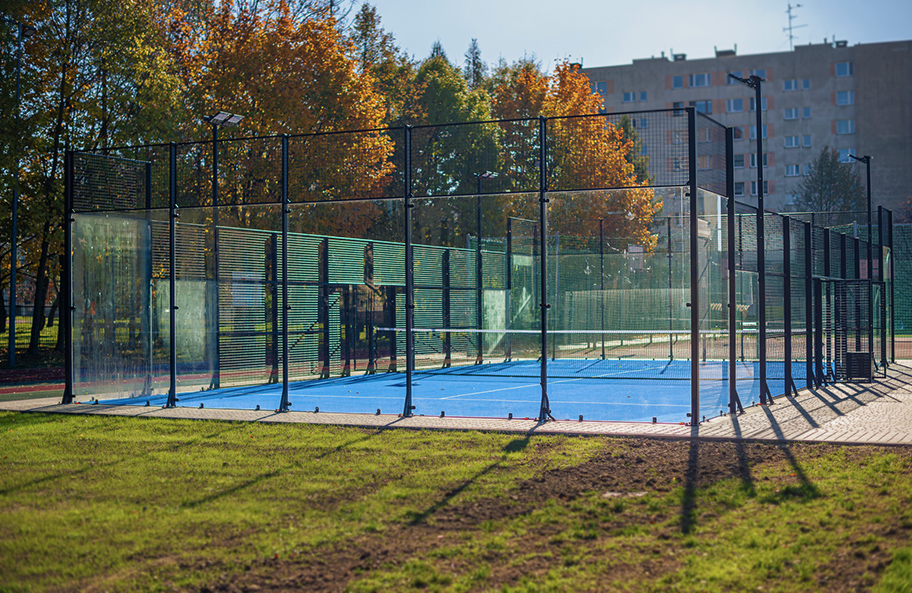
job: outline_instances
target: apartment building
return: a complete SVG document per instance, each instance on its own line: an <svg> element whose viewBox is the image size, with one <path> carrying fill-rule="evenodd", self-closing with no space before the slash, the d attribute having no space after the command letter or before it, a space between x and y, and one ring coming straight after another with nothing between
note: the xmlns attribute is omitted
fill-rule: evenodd
<svg viewBox="0 0 912 593"><path fill-rule="evenodd" d="M735 50L717 50L714 58L689 60L685 53L636 60L630 65L583 68L595 91L603 96L605 113L692 106L725 125L735 127L735 191L738 198L750 203L757 194L756 168L760 162L764 167L766 207L787 211L809 166L825 145L837 150L845 161L851 161L847 155L872 155L873 204L896 209L912 194L912 41L849 45L844 41L797 46L793 51L739 56ZM755 74L763 78L761 106L762 128L757 131L754 90L729 77L729 72L743 78ZM764 138L764 155L756 155L756 133Z"/></svg>

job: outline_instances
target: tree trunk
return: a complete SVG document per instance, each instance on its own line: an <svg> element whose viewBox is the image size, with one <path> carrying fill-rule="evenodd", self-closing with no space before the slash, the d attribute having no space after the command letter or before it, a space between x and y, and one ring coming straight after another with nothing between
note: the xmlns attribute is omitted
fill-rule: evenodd
<svg viewBox="0 0 912 593"><path fill-rule="evenodd" d="M32 318L30 341L27 353L34 356L39 354L41 333L45 325L45 310L47 290L49 283L47 277L47 264L49 248L48 238L50 229L50 221L45 221L42 232L41 250L35 282L35 295Z"/></svg>
<svg viewBox="0 0 912 593"><path fill-rule="evenodd" d="M7 314L5 300L2 289L0 292L0 333L5 333L7 330Z"/></svg>

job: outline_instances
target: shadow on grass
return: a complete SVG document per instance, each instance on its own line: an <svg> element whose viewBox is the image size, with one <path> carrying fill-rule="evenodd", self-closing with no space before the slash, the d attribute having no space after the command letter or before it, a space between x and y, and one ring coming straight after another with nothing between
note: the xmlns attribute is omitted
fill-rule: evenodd
<svg viewBox="0 0 912 593"><path fill-rule="evenodd" d="M408 525L412 526L423 523L441 509L447 506L453 498L457 496L467 488L489 473L497 468L506 460L506 456L510 453L522 452L529 445L529 436L512 440L504 447L501 459L494 463L490 464L470 478L445 493L442 499L436 502L423 512L417 513L411 513L411 518Z"/></svg>

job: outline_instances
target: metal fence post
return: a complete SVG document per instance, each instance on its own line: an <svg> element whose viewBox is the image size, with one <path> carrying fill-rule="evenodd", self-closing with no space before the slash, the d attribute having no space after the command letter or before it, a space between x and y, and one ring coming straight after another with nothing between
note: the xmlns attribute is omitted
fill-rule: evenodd
<svg viewBox="0 0 912 593"><path fill-rule="evenodd" d="M547 119L540 115L539 120L539 186L540 268L539 272L541 277L540 284L541 288L540 293L541 300L540 307L541 331L541 372L540 376L541 392L540 408L538 417L540 422L545 422L548 417L552 418L547 388L547 354L548 342L547 313L550 305L547 301L547 288L548 284L547 265L548 211L547 144L546 138L547 124Z"/></svg>
<svg viewBox="0 0 912 593"><path fill-rule="evenodd" d="M415 408L412 402L412 376L414 369L414 338L413 334L414 306L414 288L412 232L412 210L414 206L411 200L412 196L411 169L411 126L405 126L405 165L404 169L405 179L404 213L405 235L405 293L406 373L406 394L402 417L411 417Z"/></svg>
<svg viewBox="0 0 912 593"><path fill-rule="evenodd" d="M791 252L790 221L788 216L782 216L783 248L783 304L785 340L784 344L785 374L785 393L793 392L797 397L797 389L794 383L792 368L792 301L791 278Z"/></svg>
<svg viewBox="0 0 912 593"><path fill-rule="evenodd" d="M889 292L890 302L890 316L889 320L890 326L890 340L891 344L890 351L891 362L896 363L895 346L895 295L894 291L895 285L894 264L896 257L894 238L893 211L887 210L887 221L889 232L890 268L889 279L890 277L890 288Z"/></svg>
<svg viewBox="0 0 912 593"><path fill-rule="evenodd" d="M169 333L169 353L170 383L168 397L165 407L175 407L177 402L176 389L176 368L177 364L176 345L176 240L176 227L178 215L176 202L177 185L176 146L173 142L169 144Z"/></svg>
<svg viewBox="0 0 912 593"><path fill-rule="evenodd" d="M816 378L814 374L813 363L813 274L813 226L808 222L804 222L804 228L805 248L804 252L805 274L805 336L806 346L805 350L806 362L806 386L809 390L816 385Z"/></svg>
<svg viewBox="0 0 912 593"><path fill-rule="evenodd" d="M733 414L737 412L743 412L743 408L737 392L737 344L736 337L737 315L736 270L735 243L736 243L735 228L734 167L733 160L734 130L730 127L726 127L726 192L728 197L726 202L727 240L726 260L728 269L728 307L729 343L729 412Z"/></svg>
<svg viewBox="0 0 912 593"><path fill-rule="evenodd" d="M61 323L63 323L65 356L64 365L65 380L62 404L72 403L74 397L73 388L73 369L74 357L72 332L73 314L74 308L72 290L73 275L72 270L72 240L73 206L74 158L74 152L67 150L65 154L65 193L64 228L63 281L62 293L60 301L61 314Z"/></svg>
<svg viewBox="0 0 912 593"><path fill-rule="evenodd" d="M281 315L282 323L282 395L279 410L283 412L288 410L290 405L289 400L288 326L288 312L290 308L288 297L288 233L290 209L288 180L289 172L289 138L287 134L282 134L282 153L282 257L281 261L282 275L282 311Z"/></svg>
<svg viewBox="0 0 912 593"><path fill-rule="evenodd" d="M689 200L689 211L690 281L690 330L691 350L690 354L691 382L691 423L695 424L699 423L700 351L700 310L699 287L700 278L699 261L699 225L697 171L696 129L696 112L694 107L687 107L688 127L688 146L689 156L688 160L689 178L687 193Z"/></svg>

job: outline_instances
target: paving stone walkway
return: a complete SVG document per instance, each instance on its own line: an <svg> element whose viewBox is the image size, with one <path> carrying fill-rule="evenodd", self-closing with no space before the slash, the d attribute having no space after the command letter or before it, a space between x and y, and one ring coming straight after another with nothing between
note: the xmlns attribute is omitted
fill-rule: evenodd
<svg viewBox="0 0 912 593"><path fill-rule="evenodd" d="M798 396L780 396L772 406L751 406L742 414L715 417L697 425L581 421L558 421L539 423L533 420L418 416L407 418L385 415L341 414L306 412L277 413L270 411L182 408L163 409L143 407L76 404L62 405L58 397L0 402L0 409L13 411L254 422L324 424L386 429L393 428L445 430L485 430L534 434L557 434L636 436L663 438L690 438L755 440L780 442L795 441L819 441L858 444L912 444L912 361L902 361L891 366L886 377L869 384L834 384L820 389L799 391Z"/></svg>

